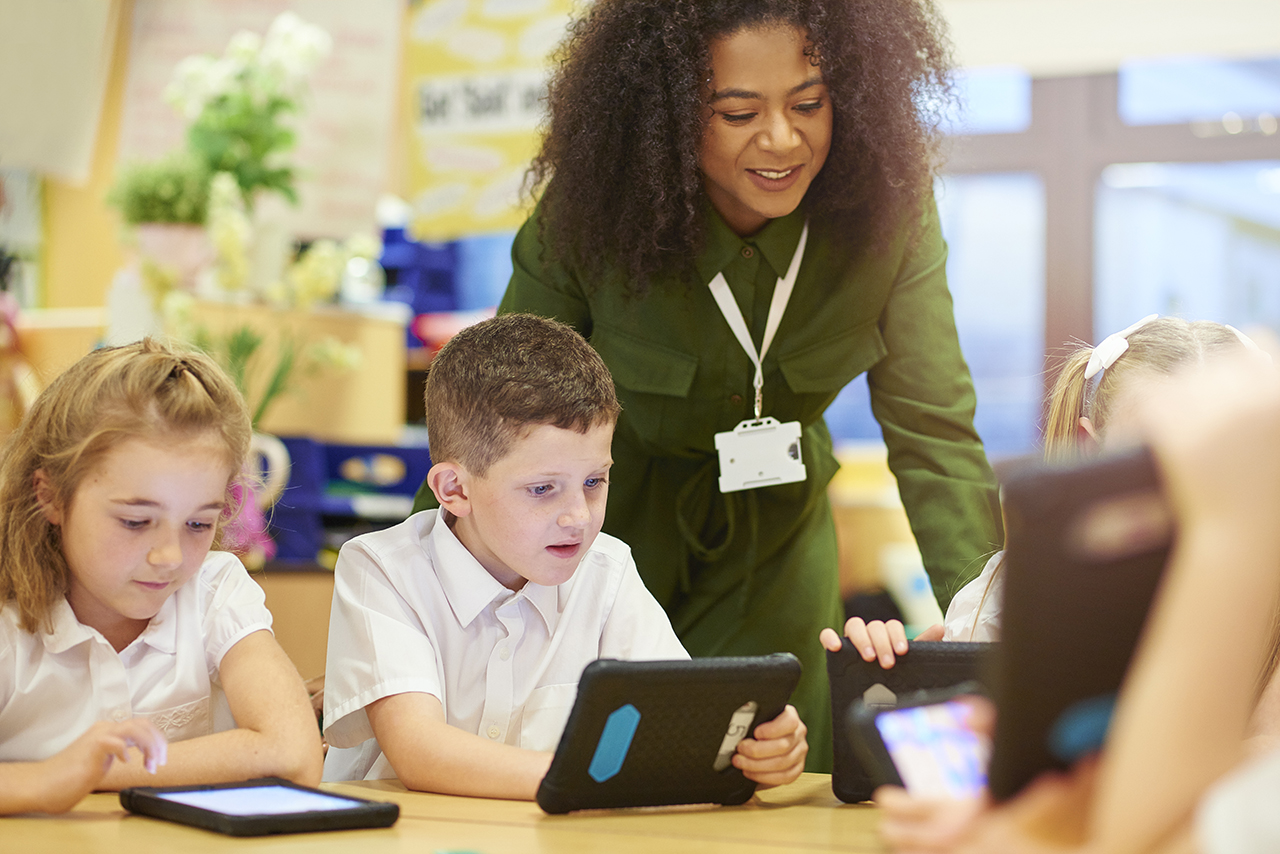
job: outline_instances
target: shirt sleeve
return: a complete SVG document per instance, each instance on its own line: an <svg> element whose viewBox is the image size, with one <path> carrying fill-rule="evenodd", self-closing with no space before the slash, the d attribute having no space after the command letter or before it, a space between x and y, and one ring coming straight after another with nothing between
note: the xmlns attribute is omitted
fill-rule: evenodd
<svg viewBox="0 0 1280 854"><path fill-rule="evenodd" d="M982 642L999 640L1001 623L1003 574L998 572L1003 560L1003 550L990 558L979 576L964 586L953 598L946 612L943 641Z"/></svg>
<svg viewBox="0 0 1280 854"><path fill-rule="evenodd" d="M207 666L211 678L216 682L221 660L232 647L247 635L260 630L271 630L272 616L265 604L265 594L261 586L254 581L238 558L229 553L211 551L206 558L198 577L204 605L202 624Z"/></svg>
<svg viewBox="0 0 1280 854"><path fill-rule="evenodd" d="M382 560L360 541L343 545L335 569L335 587L330 619L324 703L325 734L331 746L352 747L375 736L364 710L367 705L384 697L407 692L428 693L445 702L439 676L437 652L421 620L397 587Z"/></svg>
<svg viewBox="0 0 1280 854"><path fill-rule="evenodd" d="M976 398L970 373L961 353L945 271L946 251L935 206L931 204L919 230L907 240L907 247L879 323L888 354L868 372L872 411L880 425L888 450L888 459L938 601L944 610L957 590L978 572L983 560L1004 542L995 480L973 422Z"/></svg>
<svg viewBox="0 0 1280 854"><path fill-rule="evenodd" d="M687 660L690 656L677 637L665 612L643 583L633 559L628 555L618 588L601 634L600 657L627 660Z"/></svg>
<svg viewBox="0 0 1280 854"><path fill-rule="evenodd" d="M512 249L513 273L507 289L498 309L499 314L525 312L556 319L574 328L588 340L592 332L591 314L587 299L578 280L542 241L540 208L534 212L517 233Z"/></svg>

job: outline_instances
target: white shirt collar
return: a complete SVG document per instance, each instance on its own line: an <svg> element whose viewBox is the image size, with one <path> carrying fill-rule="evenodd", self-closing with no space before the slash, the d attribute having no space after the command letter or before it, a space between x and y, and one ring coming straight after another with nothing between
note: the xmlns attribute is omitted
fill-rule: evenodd
<svg viewBox="0 0 1280 854"><path fill-rule="evenodd" d="M53 633L41 635L45 646L50 653L58 654L86 641L103 638L99 632L79 622L67 600L60 597L53 607ZM164 603L159 611L139 637L133 643L145 643L160 652L174 654L177 648L176 591Z"/></svg>
<svg viewBox="0 0 1280 854"><path fill-rule="evenodd" d="M484 610L497 600L506 600L513 593L493 577L464 546L445 522L443 513L438 512L429 535L428 552L450 606L460 625L465 628ZM516 595L523 595L541 616L549 632L554 632L559 616L559 588L544 586L528 581Z"/></svg>

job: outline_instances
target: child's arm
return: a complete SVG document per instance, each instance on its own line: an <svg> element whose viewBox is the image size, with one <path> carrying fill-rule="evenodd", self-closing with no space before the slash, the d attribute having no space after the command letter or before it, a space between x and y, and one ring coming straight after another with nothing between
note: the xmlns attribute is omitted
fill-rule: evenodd
<svg viewBox="0 0 1280 854"><path fill-rule="evenodd" d="M380 746L402 783L414 790L481 797L532 800L551 763L552 755L493 742L448 724L442 704L434 695L414 692L388 696L369 704L365 711Z"/></svg>
<svg viewBox="0 0 1280 854"><path fill-rule="evenodd" d="M98 722L60 752L43 761L0 763L0 815L28 812L62 813L70 809L98 786L114 763L128 761L128 748L135 748L139 753L138 764L152 775L165 763L167 743L162 733L146 718L135 718L121 722Z"/></svg>
<svg viewBox="0 0 1280 854"><path fill-rule="evenodd" d="M118 789L134 785L174 785L233 781L265 776L280 776L305 785L315 785L320 781L323 760L320 735L304 684L296 669L268 630L257 630L237 642L223 657L219 667L222 686L238 728L173 743L168 747L168 764L151 776L136 757L112 766L101 787Z"/></svg>
<svg viewBox="0 0 1280 854"><path fill-rule="evenodd" d="M792 705L787 705L783 712L772 720L758 725L753 732L753 738L743 738L731 762L748 778L765 787L784 785L797 779L803 770L808 748L806 736L807 728Z"/></svg>

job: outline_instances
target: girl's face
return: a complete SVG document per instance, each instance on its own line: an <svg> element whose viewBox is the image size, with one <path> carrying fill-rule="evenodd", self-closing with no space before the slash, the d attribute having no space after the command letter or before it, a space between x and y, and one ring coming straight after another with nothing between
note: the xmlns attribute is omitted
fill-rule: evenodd
<svg viewBox="0 0 1280 854"><path fill-rule="evenodd" d="M1114 449L1139 444L1144 438L1143 423L1140 415L1148 399L1166 389L1172 380L1169 375L1145 368L1127 371L1122 382L1114 390L1105 422L1097 425L1087 416L1080 419L1081 434L1080 438L1086 450L1096 450L1105 445Z"/></svg>
<svg viewBox="0 0 1280 854"><path fill-rule="evenodd" d="M758 231L768 220L794 212L825 162L832 139L832 109L821 71L804 52L807 41L804 31L792 25L778 24L740 30L710 42L712 72L707 121L700 147L699 162L709 199L735 233L745 237Z"/></svg>
<svg viewBox="0 0 1280 854"><path fill-rule="evenodd" d="M43 472L36 473L37 490L47 520L61 528L62 549L71 574L68 600L79 622L98 630L119 650L139 635L167 599L199 569L212 543L217 521L224 508L226 488L232 473L226 461L226 450L213 433L189 439L161 444L139 438L125 440L107 452L83 479L66 508L52 506L41 493L47 493Z"/></svg>

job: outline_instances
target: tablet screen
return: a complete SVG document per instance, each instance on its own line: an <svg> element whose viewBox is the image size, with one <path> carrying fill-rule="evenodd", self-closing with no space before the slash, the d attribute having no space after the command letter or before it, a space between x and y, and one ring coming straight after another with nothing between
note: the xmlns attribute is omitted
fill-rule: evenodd
<svg viewBox="0 0 1280 854"><path fill-rule="evenodd" d="M912 707L877 713L875 724L906 788L913 793L927 797L974 797L980 794L986 782L986 773L991 747L989 739L970 730L967 721L972 710L960 700Z"/></svg>
<svg viewBox="0 0 1280 854"><path fill-rule="evenodd" d="M218 813L237 816L276 815L344 810L360 807L363 803L342 797L277 785L230 788L155 793L158 798Z"/></svg>

